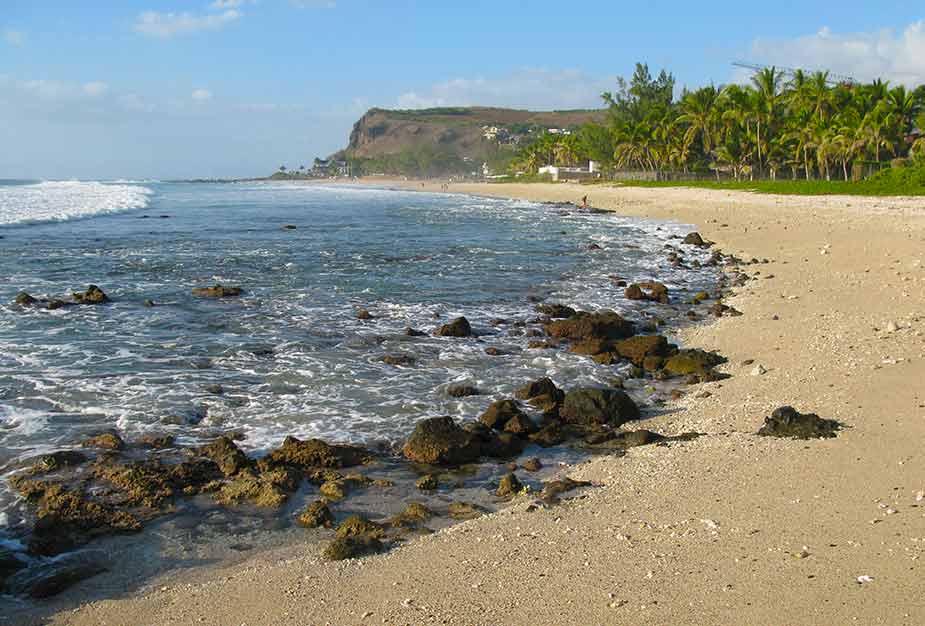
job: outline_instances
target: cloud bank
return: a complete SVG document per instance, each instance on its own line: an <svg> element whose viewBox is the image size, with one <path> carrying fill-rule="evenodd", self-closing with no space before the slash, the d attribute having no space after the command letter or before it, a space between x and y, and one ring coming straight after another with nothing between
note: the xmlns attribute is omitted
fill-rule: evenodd
<svg viewBox="0 0 925 626"><path fill-rule="evenodd" d="M238 20L243 16L242 12L234 8L230 8L220 13L198 15L187 12L179 13L162 13L154 11L147 11L140 14L133 27L136 31L146 35L161 38L168 38L178 35L188 34L205 30L216 30Z"/></svg>

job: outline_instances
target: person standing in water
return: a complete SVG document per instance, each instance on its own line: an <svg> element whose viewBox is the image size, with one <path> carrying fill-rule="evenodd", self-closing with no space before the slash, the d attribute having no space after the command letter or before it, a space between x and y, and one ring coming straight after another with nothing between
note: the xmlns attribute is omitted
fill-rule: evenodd
<svg viewBox="0 0 925 626"><path fill-rule="evenodd" d="M581 200L581 208L588 208L588 196L584 195Z"/></svg>

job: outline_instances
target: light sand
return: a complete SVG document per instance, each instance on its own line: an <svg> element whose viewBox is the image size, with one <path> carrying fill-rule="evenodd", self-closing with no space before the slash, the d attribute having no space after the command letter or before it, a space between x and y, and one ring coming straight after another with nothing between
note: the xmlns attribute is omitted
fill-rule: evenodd
<svg viewBox="0 0 925 626"><path fill-rule="evenodd" d="M95 603L55 617L55 624L457 624L461 625L666 624L925 624L925 500L915 501L925 486L925 199L796 198L680 189L611 189L565 185L452 185L451 191L547 200L577 200L587 192L593 205L627 214L692 222L725 252L771 259L771 264L747 267L762 274L728 301L745 315L691 328L682 334L686 345L718 350L730 358L731 379L694 388L671 413L646 422L645 427L671 434L692 429L709 433L695 442L633 449L625 458L596 458L570 473L601 484L585 496L548 510L526 512L526 499L501 512L414 541L384 555L357 561L322 564L316 549L293 547L285 561L260 560L221 571L198 570L153 583L148 594ZM785 404L851 425L837 439L806 442L760 438L753 434L773 408ZM769 371L756 377L744 359L754 359ZM693 397L703 388L712 393L706 400Z"/></svg>

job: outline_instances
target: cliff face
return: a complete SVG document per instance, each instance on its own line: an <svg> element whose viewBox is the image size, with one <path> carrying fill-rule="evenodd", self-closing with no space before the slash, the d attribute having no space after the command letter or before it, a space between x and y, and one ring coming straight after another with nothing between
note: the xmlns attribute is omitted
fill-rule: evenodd
<svg viewBox="0 0 925 626"><path fill-rule="evenodd" d="M459 156L477 159L483 158L498 146L498 142L484 138L483 126L504 128L508 137L529 136L529 129L570 128L591 121L603 121L604 111L535 112L519 110L477 107L398 111L372 108L354 124L346 153L358 157L372 157L393 154L424 144L436 147Z"/></svg>

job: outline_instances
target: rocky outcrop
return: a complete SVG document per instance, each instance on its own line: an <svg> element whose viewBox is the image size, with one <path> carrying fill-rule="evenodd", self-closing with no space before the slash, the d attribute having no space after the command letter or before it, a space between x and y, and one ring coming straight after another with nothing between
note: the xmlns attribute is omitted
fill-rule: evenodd
<svg viewBox="0 0 925 626"><path fill-rule="evenodd" d="M222 473L226 476L231 476L249 467L250 463L248 458L229 437L221 436L211 443L199 448L199 454L211 460L216 463Z"/></svg>
<svg viewBox="0 0 925 626"><path fill-rule="evenodd" d="M637 366L642 366L646 357L652 356L661 357L666 355L668 351L668 343L666 337L659 335L636 335L636 336L614 343L613 348L616 353L622 358L630 361Z"/></svg>
<svg viewBox="0 0 925 626"><path fill-rule="evenodd" d="M286 465L302 469L319 467L336 468L355 466L364 463L369 457L369 453L365 449L354 446L329 444L319 439L312 439L303 441L291 436L285 439L282 446L271 453L267 458L271 463Z"/></svg>
<svg viewBox="0 0 925 626"><path fill-rule="evenodd" d="M403 447L403 455L411 461L433 465L457 465L473 461L480 455L480 444L474 435L458 426L452 418L447 416L426 419L417 423L412 434Z"/></svg>
<svg viewBox="0 0 925 626"><path fill-rule="evenodd" d="M572 390L565 394L564 400L559 412L564 422L583 425L602 424L618 426L628 421L638 419L640 415L639 409L635 403L624 391L617 389L580 388Z"/></svg>
<svg viewBox="0 0 925 626"><path fill-rule="evenodd" d="M478 395L480 394L479 390L475 387L470 385L454 385L447 388L446 392L449 397L456 398L460 398Z"/></svg>
<svg viewBox="0 0 925 626"><path fill-rule="evenodd" d="M449 337L455 337L459 338L472 336L473 334L471 326L468 320L464 317L460 317L447 324L440 326L436 333L438 336Z"/></svg>
<svg viewBox="0 0 925 626"><path fill-rule="evenodd" d="M484 413L479 418L480 422L493 429L498 430L503 430L508 421L515 417L524 416L524 415L516 401L509 399L503 399L492 403Z"/></svg>
<svg viewBox="0 0 925 626"><path fill-rule="evenodd" d="M74 301L80 304L86 304L90 305L99 304L103 304L109 302L108 296L96 285L89 285L86 291L82 293L76 292L72 294Z"/></svg>
<svg viewBox="0 0 925 626"><path fill-rule="evenodd" d="M624 295L627 299L634 300L644 300L658 302L664 304L669 303L668 289L664 284L654 281L646 281L638 283L633 283L626 287L624 291Z"/></svg>
<svg viewBox="0 0 925 626"><path fill-rule="evenodd" d="M324 500L316 500L305 507L299 514L297 518L298 525L308 528L324 527L329 528L333 525L334 518L327 504Z"/></svg>
<svg viewBox="0 0 925 626"><path fill-rule="evenodd" d="M561 304L550 303L546 304L539 304L536 308L538 312L551 318L569 318L577 314L576 310L570 307Z"/></svg>
<svg viewBox="0 0 925 626"><path fill-rule="evenodd" d="M85 439L81 444L84 447L92 447L114 451L119 451L125 449L125 444L121 437L116 433L111 431L98 434Z"/></svg>
<svg viewBox="0 0 925 626"><path fill-rule="evenodd" d="M681 351L665 360L663 371L670 377L693 375L702 376L709 374L715 366L726 363L726 359L719 354L698 349L687 349Z"/></svg>
<svg viewBox="0 0 925 626"><path fill-rule="evenodd" d="M634 324L613 311L600 311L593 313L582 312L565 320L558 320L547 323L544 327L547 333L552 337L568 339L576 341L596 339L603 340L614 340L626 338L634 334Z"/></svg>
<svg viewBox="0 0 925 626"><path fill-rule="evenodd" d="M198 297L213 298L220 298L237 297L243 295L243 289L239 287L227 286L217 284L209 287L199 288L195 288L191 291L193 295Z"/></svg>
<svg viewBox="0 0 925 626"><path fill-rule="evenodd" d="M524 486L514 473L509 473L500 480L499 485L495 493L498 497L509 498L517 495L524 490Z"/></svg>

